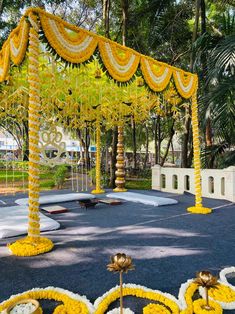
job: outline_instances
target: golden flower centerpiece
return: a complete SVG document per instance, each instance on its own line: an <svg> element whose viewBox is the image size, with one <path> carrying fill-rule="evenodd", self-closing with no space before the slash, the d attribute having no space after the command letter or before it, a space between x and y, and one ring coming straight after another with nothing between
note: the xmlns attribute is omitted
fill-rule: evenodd
<svg viewBox="0 0 235 314"><path fill-rule="evenodd" d="M206 300L204 305L202 305L202 309L209 311L214 310L214 309L209 303L208 290L213 287L214 287L218 284L217 279L218 278L214 276L208 271L201 271L197 273L197 278L193 281L200 286L204 287L205 291Z"/></svg>
<svg viewBox="0 0 235 314"><path fill-rule="evenodd" d="M111 257L111 263L107 265L107 269L112 272L119 272L120 278L120 314L123 314L123 277L122 275L124 271L126 274L129 270L133 270L134 269L134 265L132 263L132 258L124 253L117 253L116 255L112 256Z"/></svg>

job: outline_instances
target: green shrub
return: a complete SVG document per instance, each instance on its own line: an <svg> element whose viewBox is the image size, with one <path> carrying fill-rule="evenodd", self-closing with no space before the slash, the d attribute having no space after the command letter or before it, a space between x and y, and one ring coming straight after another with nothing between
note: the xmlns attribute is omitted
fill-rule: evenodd
<svg viewBox="0 0 235 314"><path fill-rule="evenodd" d="M109 174L105 173L101 173L101 187L104 188L108 186L109 184L109 178L110 180ZM92 181L92 184L96 185L96 169L95 167L93 168L89 171L89 175Z"/></svg>
<svg viewBox="0 0 235 314"><path fill-rule="evenodd" d="M68 170L67 166L65 165L60 165L58 166L57 166L53 177L54 179L55 185L58 189L62 189L65 181Z"/></svg>

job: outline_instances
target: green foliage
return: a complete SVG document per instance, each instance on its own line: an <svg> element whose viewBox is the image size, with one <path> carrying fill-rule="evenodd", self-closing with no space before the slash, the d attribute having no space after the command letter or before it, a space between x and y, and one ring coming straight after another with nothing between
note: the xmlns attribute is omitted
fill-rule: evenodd
<svg viewBox="0 0 235 314"><path fill-rule="evenodd" d="M103 188L107 188L109 184L109 180L110 180L109 174L105 173L101 173L101 187ZM89 171L89 175L92 181L92 184L95 185L96 183L96 169L95 167L93 168Z"/></svg>
<svg viewBox="0 0 235 314"><path fill-rule="evenodd" d="M146 179L148 180L126 180L126 181L125 187L128 189L134 189L143 190L147 190L151 189L151 179Z"/></svg>
<svg viewBox="0 0 235 314"><path fill-rule="evenodd" d="M7 170L0 170L0 183L10 182L21 181L24 179L26 180L28 177L28 173L26 172L17 171Z"/></svg>
<svg viewBox="0 0 235 314"><path fill-rule="evenodd" d="M63 186L65 182L66 177L68 170L67 166L65 165L60 165L56 167L55 170L53 177L54 181L55 184L58 189L62 189Z"/></svg>

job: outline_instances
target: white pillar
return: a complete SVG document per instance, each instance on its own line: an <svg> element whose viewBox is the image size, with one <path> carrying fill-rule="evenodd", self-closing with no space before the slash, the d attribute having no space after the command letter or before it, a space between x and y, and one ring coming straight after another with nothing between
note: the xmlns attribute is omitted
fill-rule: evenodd
<svg viewBox="0 0 235 314"><path fill-rule="evenodd" d="M231 166L223 170L224 171L225 183L225 198L230 201L233 202L235 202L235 166Z"/></svg>
<svg viewBox="0 0 235 314"><path fill-rule="evenodd" d="M157 164L152 167L152 189L161 191L161 166Z"/></svg>

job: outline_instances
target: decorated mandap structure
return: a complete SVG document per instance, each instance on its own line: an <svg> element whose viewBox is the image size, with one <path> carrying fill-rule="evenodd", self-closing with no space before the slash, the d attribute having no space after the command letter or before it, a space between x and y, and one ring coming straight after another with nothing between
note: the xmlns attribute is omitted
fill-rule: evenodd
<svg viewBox="0 0 235 314"><path fill-rule="evenodd" d="M28 109L29 137L29 213L28 236L9 245L9 249L16 255L29 256L43 253L49 251L53 248L53 243L48 239L40 236L39 205L39 161L40 157L39 140L41 101L39 69L40 71L40 40L46 42L48 51L53 53L62 62L73 67L87 62L94 56L98 55L106 72L116 83L127 84L136 78L137 70L147 88L154 93L163 92L169 84L173 84L180 97L187 100L191 100L194 155L195 183L195 206L188 208L189 212L203 214L210 213L211 209L205 208L202 204L200 174L200 155L198 121L197 104L198 76L153 59L105 38L72 25L57 17L37 8L31 8L26 11L17 28L13 30L4 44L0 53L0 82L8 81L10 73L11 65L20 66L23 62L28 52L28 92L29 96ZM124 181L123 134L123 123L118 124L119 135L118 140L117 174L116 182L117 186L116 191L124 191ZM96 165L96 188L94 193L103 193L100 184L100 125L99 120L103 118L99 113L96 122L96 140L97 144Z"/></svg>

